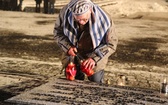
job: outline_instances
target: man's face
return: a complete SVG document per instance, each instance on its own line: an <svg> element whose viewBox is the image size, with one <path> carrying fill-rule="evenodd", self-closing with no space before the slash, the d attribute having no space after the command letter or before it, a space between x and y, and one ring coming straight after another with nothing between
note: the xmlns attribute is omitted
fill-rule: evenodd
<svg viewBox="0 0 168 105"><path fill-rule="evenodd" d="M85 25L88 21L91 16L91 10L88 10L87 12L81 15L74 15L75 20L81 25Z"/></svg>

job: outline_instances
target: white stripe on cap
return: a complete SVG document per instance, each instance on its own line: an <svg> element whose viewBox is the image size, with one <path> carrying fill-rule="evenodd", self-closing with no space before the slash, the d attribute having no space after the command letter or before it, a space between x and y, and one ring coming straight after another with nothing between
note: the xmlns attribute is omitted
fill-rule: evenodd
<svg viewBox="0 0 168 105"><path fill-rule="evenodd" d="M77 15L81 15L88 11L90 9L91 5L90 1L88 0L78 0L74 5L72 9L73 14Z"/></svg>

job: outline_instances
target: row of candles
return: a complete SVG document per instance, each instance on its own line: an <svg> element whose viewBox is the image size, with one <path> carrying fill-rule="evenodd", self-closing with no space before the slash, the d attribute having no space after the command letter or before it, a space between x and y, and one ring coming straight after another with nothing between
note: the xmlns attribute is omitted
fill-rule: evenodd
<svg viewBox="0 0 168 105"><path fill-rule="evenodd" d="M161 84L160 92L167 95L168 93L168 78L164 78L162 83ZM119 76L117 83L117 84L121 86L125 86L125 78L126 80L125 76L121 75L122 76Z"/></svg>
<svg viewBox="0 0 168 105"><path fill-rule="evenodd" d="M167 95L168 93L168 78L164 78L162 84L161 82L160 92ZM126 77L124 75L120 75L118 79L117 80L117 85L121 86L125 86L126 84L125 85L126 80L125 82ZM106 83L109 84L110 84L109 80L107 80Z"/></svg>

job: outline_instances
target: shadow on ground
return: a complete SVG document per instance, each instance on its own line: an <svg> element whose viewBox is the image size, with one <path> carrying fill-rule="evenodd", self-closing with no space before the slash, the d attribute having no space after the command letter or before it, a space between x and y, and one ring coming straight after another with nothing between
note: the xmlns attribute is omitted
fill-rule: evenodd
<svg viewBox="0 0 168 105"><path fill-rule="evenodd" d="M35 12L35 7L31 7L27 6L22 10L25 12ZM56 8L55 6L54 13L59 13L62 8L62 6L63 6L65 5L60 5L60 6ZM41 8L41 12L45 13L44 12L44 8Z"/></svg>
<svg viewBox="0 0 168 105"><path fill-rule="evenodd" d="M165 38L155 38L151 37L145 38L134 38L130 40L132 41L120 41L116 52L113 57L112 55L111 58L112 59L122 62L135 63L145 64L158 65L164 65L168 64L168 53L164 51L159 51L160 46L166 44L168 40L165 39L167 39L165 35Z"/></svg>
<svg viewBox="0 0 168 105"><path fill-rule="evenodd" d="M12 32L7 30L3 30L2 32L1 30L0 40L1 44L0 45L1 52L4 54L5 53L9 56L14 57L33 56L34 56L41 60L48 60L51 58L60 57L61 52L59 48L55 42L54 43L53 35L40 36L26 35L22 33ZM155 38L151 37L145 38L141 38L135 39L137 38L132 39L129 41L123 41L121 40L118 46L116 53L109 58L115 60L116 60L120 62L131 63L151 64L158 65L163 65L168 64L168 53L166 52L160 51L158 50L160 46L160 45L164 45L168 41L165 35L165 38Z"/></svg>
<svg viewBox="0 0 168 105"><path fill-rule="evenodd" d="M3 74L5 77L8 76L14 79L18 79L22 77L30 78L26 80L21 82L8 85L0 88L0 105L2 101L3 104L4 103L3 101L14 96L26 91L33 89L33 88L41 85L47 82L46 79L47 81L47 77L46 77L39 75L31 73L19 72L17 70L17 72L13 70L8 70L11 72L5 71L0 71L0 75L2 76Z"/></svg>
<svg viewBox="0 0 168 105"><path fill-rule="evenodd" d="M4 30L0 32L1 33L0 38L0 45L1 53L6 54L10 57L17 57L30 56L34 56L42 60L48 60L49 58L53 58L61 56L60 55L60 51L58 47L54 41L53 36L53 35L40 36L26 35L22 33L13 32L6 30Z"/></svg>

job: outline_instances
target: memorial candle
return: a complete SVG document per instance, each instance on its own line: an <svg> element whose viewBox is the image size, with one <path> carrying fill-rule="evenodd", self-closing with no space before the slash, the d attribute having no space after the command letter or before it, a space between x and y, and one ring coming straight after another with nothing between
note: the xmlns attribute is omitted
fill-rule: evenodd
<svg viewBox="0 0 168 105"><path fill-rule="evenodd" d="M168 87L166 78L165 78L162 84L161 93L167 93L168 91Z"/></svg>

